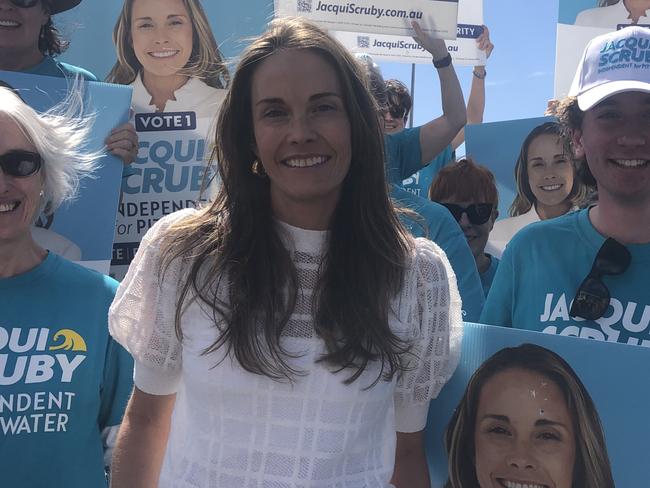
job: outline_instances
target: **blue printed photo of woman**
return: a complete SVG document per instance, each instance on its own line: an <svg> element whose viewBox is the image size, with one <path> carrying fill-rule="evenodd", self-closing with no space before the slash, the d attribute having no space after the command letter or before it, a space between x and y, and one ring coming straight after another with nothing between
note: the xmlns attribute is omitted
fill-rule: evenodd
<svg viewBox="0 0 650 488"><path fill-rule="evenodd" d="M220 90L228 87L229 75L203 8L198 0L126 0L114 29L113 38L117 53L117 61L107 78L108 82L131 85L134 89L133 102L136 113L147 112L195 111L198 118L215 116L223 96Z"/></svg>
<svg viewBox="0 0 650 488"><path fill-rule="evenodd" d="M500 257L509 241L521 229L531 223L558 217L584 205L587 200L587 188L577 175L576 164L561 137L561 130L558 122L546 122L534 128L523 141L514 171L517 193L509 211L509 217L496 222L490 236L487 248L493 255Z"/></svg>
<svg viewBox="0 0 650 488"><path fill-rule="evenodd" d="M136 212L118 213L118 229L126 229L124 233L116 232L115 248L128 258L113 261L111 271L118 278L122 278L142 237L155 220L178 209L197 205L197 201L202 198L209 200L216 193L218 182L204 176L207 169L205 162L213 145L211 141L212 127L224 98L230 78L208 20L199 0L125 0L113 32L113 40L116 47L117 60L106 81L132 86L135 123L138 127L141 144L133 175L124 182L123 202L126 207L137 208ZM162 123L163 114L183 114L174 120L182 121L182 125ZM145 130L144 123L157 125L157 130Z"/></svg>

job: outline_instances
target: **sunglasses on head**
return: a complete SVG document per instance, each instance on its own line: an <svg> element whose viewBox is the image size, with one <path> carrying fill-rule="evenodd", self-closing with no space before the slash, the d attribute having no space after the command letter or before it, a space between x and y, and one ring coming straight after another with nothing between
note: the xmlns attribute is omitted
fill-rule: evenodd
<svg viewBox="0 0 650 488"><path fill-rule="evenodd" d="M613 238L607 238L600 248L594 260L591 270L579 287L574 298L570 311L571 317L579 317L591 320L596 320L604 315L610 303L610 293L602 278L606 275L616 275L624 273L630 265L631 257L629 250Z"/></svg>
<svg viewBox="0 0 650 488"><path fill-rule="evenodd" d="M38 172L42 164L42 160L40 155L36 153L27 151L12 151L0 156L0 167L3 173L15 177L28 177Z"/></svg>
<svg viewBox="0 0 650 488"><path fill-rule="evenodd" d="M35 6L38 2L40 0L10 0L10 1L15 7L22 8L31 8Z"/></svg>
<svg viewBox="0 0 650 488"><path fill-rule="evenodd" d="M441 204L448 209L456 221L460 221L463 213L466 213L470 222L475 225L480 225L486 223L491 217L493 209L493 205L489 203L482 203L474 204L464 207L456 204L446 203Z"/></svg>

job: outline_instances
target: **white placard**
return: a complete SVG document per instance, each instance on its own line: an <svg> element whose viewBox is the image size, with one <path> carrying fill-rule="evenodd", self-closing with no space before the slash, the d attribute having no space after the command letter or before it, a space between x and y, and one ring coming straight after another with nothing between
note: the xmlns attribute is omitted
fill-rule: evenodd
<svg viewBox="0 0 650 488"><path fill-rule="evenodd" d="M563 24L557 24L555 77L554 88L554 98L559 99L566 97L570 88L577 68L582 56L584 49L589 41L593 38L611 31L613 29L580 26Z"/></svg>
<svg viewBox="0 0 650 488"><path fill-rule="evenodd" d="M431 55L423 49L419 45L412 37L396 36L380 34L338 31L329 32L350 51L356 53L365 53L371 55L375 60L382 61L424 64L431 63ZM485 64L485 53L477 48L476 40L483 31L483 0L458 0L458 15L457 36L456 40L448 40L446 44L455 64L473 66Z"/></svg>
<svg viewBox="0 0 650 488"><path fill-rule="evenodd" d="M339 0L275 0L275 17L294 16L305 17L328 30L334 30L407 36L412 33L411 21L417 20L425 31L438 38L455 40L458 8L458 0Z"/></svg>

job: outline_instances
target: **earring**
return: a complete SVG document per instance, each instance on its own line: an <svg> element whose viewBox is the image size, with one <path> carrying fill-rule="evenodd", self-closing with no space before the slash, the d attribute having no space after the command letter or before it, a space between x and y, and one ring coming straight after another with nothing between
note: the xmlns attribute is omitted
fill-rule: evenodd
<svg viewBox="0 0 650 488"><path fill-rule="evenodd" d="M257 159L255 160L254 160L251 166L251 172L255 175L259 177L263 178L267 176L263 166Z"/></svg>
<svg viewBox="0 0 650 488"><path fill-rule="evenodd" d="M39 195L39 197L42 199L43 198L45 194L43 190L40 190Z"/></svg>

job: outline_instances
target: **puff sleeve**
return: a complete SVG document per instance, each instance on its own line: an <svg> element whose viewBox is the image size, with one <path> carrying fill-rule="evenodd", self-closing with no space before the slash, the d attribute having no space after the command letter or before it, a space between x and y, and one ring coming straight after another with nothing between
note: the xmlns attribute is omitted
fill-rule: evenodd
<svg viewBox="0 0 650 488"><path fill-rule="evenodd" d="M411 336L410 340L412 347L409 353L406 368L398 380L395 395L396 428L397 432L416 432L424 429L426 424L429 401L437 396L444 385L452 375L459 361L463 329L461 310L461 301L454 273L444 252L435 243L419 237L416 241L415 255L412 268L408 273L405 282L405 299L411 304L407 319L410 323Z"/></svg>
<svg viewBox="0 0 650 488"><path fill-rule="evenodd" d="M176 393L180 380L182 361L182 349L175 330L175 312L177 301L177 286L181 278L181 265L176 259L162 275L160 250L162 241L170 226L196 211L187 209L164 217L149 229L144 237L124 279L120 285L109 311L109 330L114 339L119 343L133 356L135 363L134 382L137 387L147 393L161 395Z"/></svg>

